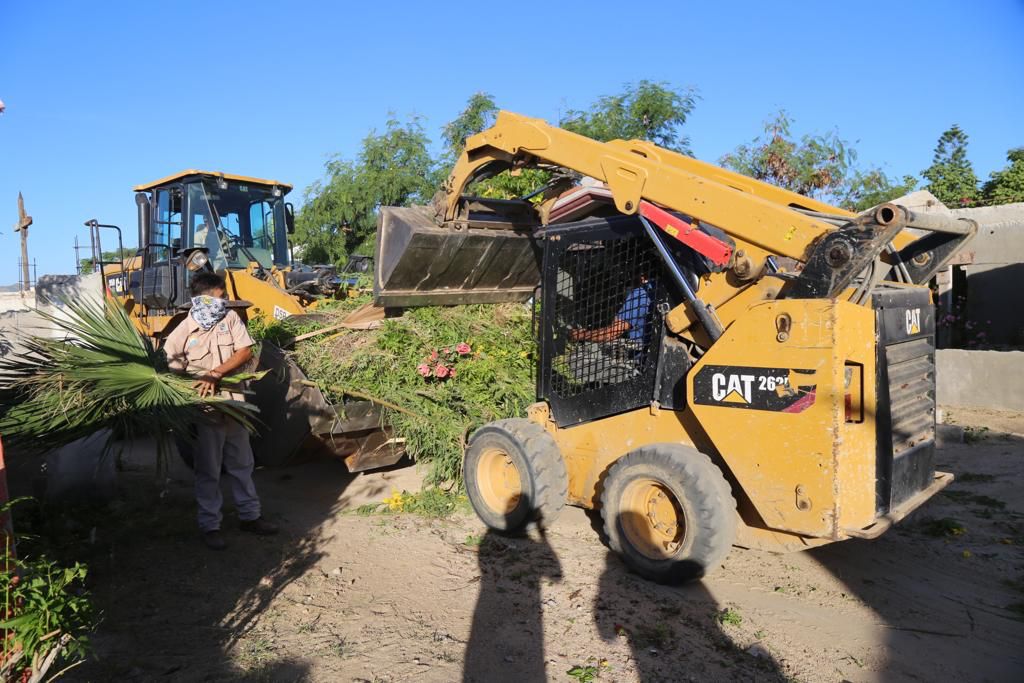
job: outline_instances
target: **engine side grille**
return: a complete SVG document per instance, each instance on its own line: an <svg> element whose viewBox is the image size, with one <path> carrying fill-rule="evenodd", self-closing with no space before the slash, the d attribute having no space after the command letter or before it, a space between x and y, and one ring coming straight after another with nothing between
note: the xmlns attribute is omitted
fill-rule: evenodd
<svg viewBox="0 0 1024 683"><path fill-rule="evenodd" d="M885 351L888 372L889 406L891 423L893 456L897 457L917 445L934 440L934 418L935 410L934 387L934 351L928 337L886 346Z"/></svg>
<svg viewBox="0 0 1024 683"><path fill-rule="evenodd" d="M928 486L934 478L935 387L934 342L935 336L934 313L927 288L889 286L881 288L874 295L879 343L877 358L877 457L876 508L880 515Z"/></svg>

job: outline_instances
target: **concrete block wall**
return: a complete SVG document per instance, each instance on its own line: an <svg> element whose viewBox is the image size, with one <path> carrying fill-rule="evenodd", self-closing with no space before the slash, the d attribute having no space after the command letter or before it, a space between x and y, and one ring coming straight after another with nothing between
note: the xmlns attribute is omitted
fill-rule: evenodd
<svg viewBox="0 0 1024 683"><path fill-rule="evenodd" d="M941 349L936 351L936 401L941 406L962 406L1024 412L1024 351L976 351L956 349Z"/></svg>

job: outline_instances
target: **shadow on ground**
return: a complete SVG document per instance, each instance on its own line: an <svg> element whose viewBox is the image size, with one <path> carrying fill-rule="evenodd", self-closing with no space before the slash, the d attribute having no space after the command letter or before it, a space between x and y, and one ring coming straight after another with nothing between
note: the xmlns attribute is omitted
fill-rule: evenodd
<svg viewBox="0 0 1024 683"><path fill-rule="evenodd" d="M388 485L380 475L368 479L349 474L341 463L324 459L294 468L258 469L254 478L264 503L264 515L281 526L280 536L258 537L238 531L229 493L225 492L224 530L229 548L220 552L205 549L198 534L191 483L183 478L158 484L151 464L131 464L119 474L117 496L107 503L58 508L40 507L22 517L50 553L67 562L82 561L89 566L89 585L102 620L93 638L94 656L62 678L66 680L171 680L180 681L235 680L306 681L310 666L279 650L272 635L252 628L267 612L285 587L314 568L323 556L320 548L329 541L321 526L352 498L351 487L366 499L379 499ZM16 493L31 486L24 476L11 483ZM29 464L16 469L29 473L36 466Z"/></svg>
<svg viewBox="0 0 1024 683"><path fill-rule="evenodd" d="M488 531L479 548L480 591L465 654L464 683L563 680L667 681L739 679L772 681L784 679L779 667L766 649L754 656L738 648L725 632L721 620L729 620L729 611L720 605L700 581L680 586L658 585L632 574L615 553L605 551L603 571L593 584L598 572L586 567L575 567L570 579L564 575L562 563L545 535L535 531L513 538ZM562 640L572 630L595 631L599 639L590 643L591 656L583 658ZM629 652L625 662L602 656L625 647ZM545 625L563 632L544 632ZM567 561L578 563L578 557L573 554ZM568 579L579 583L562 586Z"/></svg>

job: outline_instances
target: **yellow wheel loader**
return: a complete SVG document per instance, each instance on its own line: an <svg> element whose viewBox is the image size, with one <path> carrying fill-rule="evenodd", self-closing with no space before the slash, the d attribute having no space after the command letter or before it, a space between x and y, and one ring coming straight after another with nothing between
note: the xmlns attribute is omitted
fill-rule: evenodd
<svg viewBox="0 0 1024 683"><path fill-rule="evenodd" d="M934 471L934 311L927 282L979 229L972 221L919 215L891 203L858 215L640 141L597 142L523 116L502 111L493 127L471 137L434 207L388 208L381 212L374 287L378 301L394 306L534 299L539 359L536 372L538 401L523 418L493 422L475 431L465 452L464 474L468 495L479 516L493 529L513 532L532 522L550 523L566 503L600 511L609 543L635 571L655 581L678 582L702 577L722 562L732 545L776 551L800 550L853 537L875 538L949 483L953 475ZM536 193L541 202L488 200L470 196L474 181L524 166L551 170L552 184Z"/></svg>
<svg viewBox="0 0 1024 683"><path fill-rule="evenodd" d="M294 230L293 206L284 199L293 186L277 181L216 172L187 170L135 188L138 220L138 253L133 257L117 263L102 264L106 289L120 301L140 332L159 342L187 315L191 302L189 286L193 273L210 270L225 276L228 302L246 319L277 320L314 313L318 302L338 296L343 282L333 266L300 266L292 263L288 237ZM342 411L332 405L280 348L264 342L258 362L260 368L274 371L254 385L251 399L259 408L263 425L253 444L257 459L264 464L282 464L309 448L325 449L344 459L350 470L359 471L394 464L403 455L381 422L381 410L366 401L347 404ZM98 245L100 228L120 229L94 220L86 223L93 231L93 242Z"/></svg>

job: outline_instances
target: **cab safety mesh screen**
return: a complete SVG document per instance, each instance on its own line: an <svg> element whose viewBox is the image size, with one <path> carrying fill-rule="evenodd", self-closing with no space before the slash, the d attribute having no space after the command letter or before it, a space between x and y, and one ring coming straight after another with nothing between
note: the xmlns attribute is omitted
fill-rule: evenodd
<svg viewBox="0 0 1024 683"><path fill-rule="evenodd" d="M659 304L665 300L661 261L646 235L641 230L597 230L589 234L584 228L565 234L546 246L542 333L541 395L550 400L558 418L560 402L562 415L619 412L650 403L662 330L662 315Z"/></svg>

